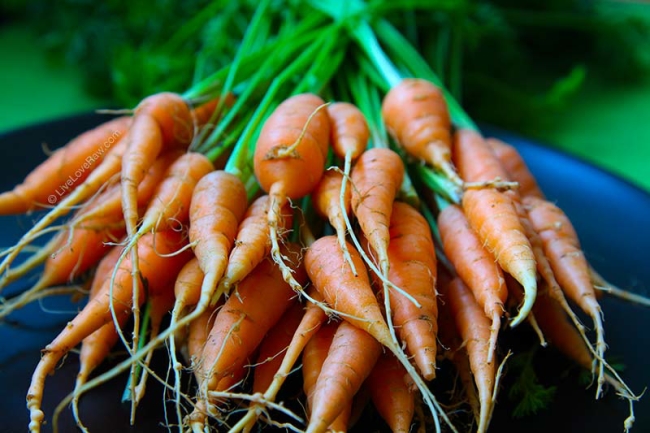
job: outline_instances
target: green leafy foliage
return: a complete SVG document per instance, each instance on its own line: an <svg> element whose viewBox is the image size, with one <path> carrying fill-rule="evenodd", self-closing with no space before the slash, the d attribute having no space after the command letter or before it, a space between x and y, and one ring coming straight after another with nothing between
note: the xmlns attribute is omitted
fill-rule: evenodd
<svg viewBox="0 0 650 433"><path fill-rule="evenodd" d="M554 386L546 387L540 383L534 368L533 360L536 349L533 349L514 355L511 360L509 368L512 375L515 379L508 390L508 396L511 401L517 402L512 413L512 417L519 418L535 414L546 407L553 399L556 389Z"/></svg>

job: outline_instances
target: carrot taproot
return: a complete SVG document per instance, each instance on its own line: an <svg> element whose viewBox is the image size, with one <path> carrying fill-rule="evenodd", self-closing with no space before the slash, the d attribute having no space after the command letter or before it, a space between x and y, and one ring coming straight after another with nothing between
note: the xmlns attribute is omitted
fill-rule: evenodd
<svg viewBox="0 0 650 433"><path fill-rule="evenodd" d="M447 301L459 334L466 346L471 368L478 391L480 410L477 431L482 432L487 431L494 408L493 396L496 383L496 374L497 370L495 362L487 363L489 347L490 331L490 321L478 304L471 291L460 278L454 277L448 284L442 285L440 289L445 301Z"/></svg>
<svg viewBox="0 0 650 433"><path fill-rule="evenodd" d="M380 356L366 380L373 404L382 418L386 421L392 432L399 433L409 433L415 409L415 396L406 371L392 353L384 352Z"/></svg>
<svg viewBox="0 0 650 433"><path fill-rule="evenodd" d="M205 426L206 416L210 412L207 401L210 391L214 390L219 381L231 373L234 367L247 359L259 345L267 331L275 325L283 314L289 307L295 294L291 287L284 279L281 271L274 261L265 258L238 286L236 296L230 296L218 312L202 353L202 362L199 368L199 395L195 410L190 416L190 426L195 431L202 431ZM295 263L292 269L300 283L307 282L303 267L298 261L299 247L295 244L288 244L288 248L283 248L283 252L287 257L292 256Z"/></svg>
<svg viewBox="0 0 650 433"><path fill-rule="evenodd" d="M430 227L420 212L406 202L393 202L389 230L389 243L387 254L389 265L388 280L405 292L418 302L419 307L399 291L389 289L389 297L390 309L393 316L393 325L397 330L401 341L405 343L407 351L413 358L420 372L426 380L433 380L436 374L437 332L437 303L436 298L437 260ZM376 283L381 287L381 280L373 274Z"/></svg>
<svg viewBox="0 0 650 433"><path fill-rule="evenodd" d="M277 326L273 327L264 338L259 347L254 368L252 390L253 393L264 393L271 384L283 361L285 353L289 346L292 339L300 324L305 313L304 307L301 302L294 301L290 307L285 311Z"/></svg>
<svg viewBox="0 0 650 433"><path fill-rule="evenodd" d="M222 170L216 170L202 177L196 185L193 192L190 205L190 221L189 232L190 242L204 275L198 309L205 308L205 303L209 301L215 303L216 299L212 299L219 280L222 278L227 267L228 259L236 237L238 228L248 207L246 191L244 184L237 176Z"/></svg>
<svg viewBox="0 0 650 433"><path fill-rule="evenodd" d="M72 401L72 410L77 423L81 424L78 408L79 396L77 391L88 379L90 375L107 357L119 338L119 336L116 326L123 327L128 317L130 312L121 309L117 311L117 324L111 320L93 332L82 340L79 355L79 371L76 378L75 386L73 393L75 396ZM120 255L120 251L119 247L112 247L110 251L99 263L92 281L88 296L91 301L97 294L101 288L104 282L110 275Z"/></svg>
<svg viewBox="0 0 650 433"><path fill-rule="evenodd" d="M248 412L231 429L232 432L245 431L250 431L253 424L262 413L265 402L273 402L285 381L291 372L307 344L320 328L327 321L327 315L320 305L324 300L321 295L311 287L308 290L308 298L313 299L316 303L307 300L307 307L302 306L305 310L298 325L289 342L286 346L286 351L280 358L280 364L275 371L273 379L266 388L262 387L259 392L262 393L261 401L255 403L250 406ZM265 369L270 370L270 367Z"/></svg>
<svg viewBox="0 0 650 433"><path fill-rule="evenodd" d="M516 209L512 196L489 186L477 189L466 189L463 193L461 204L470 226L478 235L482 242L495 258L503 270L515 277L521 283L525 293L523 303L510 324L515 327L524 320L534 304L537 288L537 263L531 245ZM455 132L453 142L453 157L461 178L466 182L475 182L492 181L496 178L507 176L480 133L467 129L462 129Z"/></svg>
<svg viewBox="0 0 650 433"><path fill-rule="evenodd" d="M230 254L224 275L219 282L215 296L222 294L229 294L232 287L242 280L261 260L269 254L271 247L268 224L268 214L271 200L269 195L261 195L248 208L239 227L234 246ZM277 218L279 235L283 236L293 226L293 211L287 202L281 209L281 215Z"/></svg>
<svg viewBox="0 0 650 433"><path fill-rule="evenodd" d="M231 107L235 99L234 95L231 93L227 93L224 95L219 95L199 105L192 108L191 115L196 128L206 127L210 128L213 124L217 122L224 107ZM195 137L198 134L194 133Z"/></svg>
<svg viewBox="0 0 650 433"><path fill-rule="evenodd" d="M356 277L345 262L336 236L322 236L308 247L304 257L305 265L309 277L316 290L319 291L332 310L340 313L344 320L367 332L388 349L400 360L418 388L431 411L437 432L440 430L439 419L439 414L451 428L455 429L424 381L407 358L400 346L394 333L389 327L383 315L370 283L363 261L358 251L349 244L348 249L358 271Z"/></svg>
<svg viewBox="0 0 650 433"><path fill-rule="evenodd" d="M44 418L41 406L46 376L52 372L61 358L95 330L112 320L113 312L120 310L131 312L133 295L132 290L131 266L128 261L122 264L113 285L110 279L105 280L99 292L51 343L47 345L37 366L34 371L27 395L27 404L30 414L30 431L39 432ZM166 231L144 236L138 246L142 253L142 276L147 279L149 289L164 286L173 279L189 257L189 252L175 253L185 245L185 239L183 233L172 231ZM139 298L144 300L144 292Z"/></svg>
<svg viewBox="0 0 650 433"><path fill-rule="evenodd" d="M343 161L343 175L332 167L328 169L312 194L312 198L317 211L322 217L327 218L336 231L347 262L352 266L352 262L346 249L346 218L350 213L350 194L345 184L343 177L349 177L352 165L365 150L367 146L370 134L368 123L362 111L355 105L349 102L335 102L327 105L327 113L330 120L331 128L330 140L334 154Z"/></svg>
<svg viewBox="0 0 650 433"><path fill-rule="evenodd" d="M253 162L255 175L261 187L271 198L271 203L267 214L271 244L271 255L281 268L287 280L297 292L303 293L303 289L298 285L285 265L280 253L278 237L280 210L288 200L294 200L308 195L315 187L322 177L329 147L330 125L323 100L315 94L303 93L286 98L271 114L265 122L259 134L255 149Z"/></svg>
<svg viewBox="0 0 650 433"><path fill-rule="evenodd" d="M101 162L114 146L125 134L129 127L130 117L119 117L108 121L81 134L53 153L42 163L32 170L22 183L18 185L12 190L0 194L0 215L18 214L52 206L82 183Z"/></svg>
<svg viewBox="0 0 650 433"><path fill-rule="evenodd" d="M5 273L10 265L20 252L49 226L55 222L58 218L70 212L72 208L96 193L108 182L119 173L122 161L122 157L126 148L127 140L121 137L121 139L113 144L110 149L111 149L90 173L83 183L79 184L76 188L59 201L55 201L56 205L41 218L30 227L9 251L0 264L0 274Z"/></svg>
<svg viewBox="0 0 650 433"><path fill-rule="evenodd" d="M603 314L597 299L591 278L590 268L582 250L577 233L570 220L560 207L549 201L532 196L523 197L523 203L527 210L531 223L541 238L544 250L558 282L567 297L571 300L591 318L594 323L596 334L596 350L599 367L597 397L601 395L604 378L604 353L606 349L606 344L604 339Z"/></svg>
<svg viewBox="0 0 650 433"><path fill-rule="evenodd" d="M122 222L113 218L106 218L93 221L91 227L67 228L57 234L51 247L52 253L46 258L43 270L38 280L29 288L17 296L6 301L0 305L0 318L5 317L34 300L37 295L48 287L70 283L93 267L111 248L105 243L116 242L125 232Z"/></svg>
<svg viewBox="0 0 650 433"><path fill-rule="evenodd" d="M351 172L351 208L363 233L378 256L379 268L385 276L389 269L387 253L390 238L389 229L392 207L404 179L405 167L401 157L394 151L387 148L373 148L364 152L357 160Z"/></svg>
<svg viewBox="0 0 650 433"><path fill-rule="evenodd" d="M519 184L518 190L521 196L533 195L544 199L544 194L538 184L534 176L529 169L521 155L515 147L497 138L489 137L485 140L508 174L511 179Z"/></svg>
<svg viewBox="0 0 650 433"><path fill-rule="evenodd" d="M346 241L347 232L346 217L350 215L351 210L350 205L351 194L349 189L343 189L344 174L331 166L325 173L311 194L311 198L314 209L319 216L327 220L334 229L347 261L352 268L354 273L356 273L353 263L349 258Z"/></svg>
<svg viewBox="0 0 650 433"><path fill-rule="evenodd" d="M346 321L342 321L338 324L326 357L323 362L313 391L311 395L311 411L306 432L310 433L325 432L335 419L345 410L351 410L352 399L372 370L382 351L382 346L372 335Z"/></svg>
<svg viewBox="0 0 650 433"><path fill-rule="evenodd" d="M340 322L329 322L320 327L319 329L306 344L301 357L302 363L301 370L303 382L303 392L306 396L307 410L309 418L312 411L314 391L325 360L331 347L332 342ZM351 410L351 404L347 404L328 426L328 431L336 432L339 431L347 431L347 427Z"/></svg>
<svg viewBox="0 0 650 433"><path fill-rule="evenodd" d="M451 121L448 108L441 89L428 80L417 78L405 78L390 89L383 99L381 110L382 118L390 135L409 154L418 160L423 161L444 174L458 190L464 183L458 175L452 161L451 140Z"/></svg>
<svg viewBox="0 0 650 433"><path fill-rule="evenodd" d="M481 406L473 376L466 347L456 327L455 321L448 302L439 297L439 331L440 345L445 349L441 352L442 358L451 361L454 366L462 387L459 392L465 392L462 395L452 394L452 401L461 401L468 404L471 410L474 421L478 423L481 413ZM447 274L442 272L441 285L447 286L451 281L451 277Z"/></svg>
<svg viewBox="0 0 650 433"><path fill-rule="evenodd" d="M540 326L546 336L550 344L563 354L583 368L593 371L593 363L597 361L579 331L570 320L563 307L551 296L543 291L533 310ZM627 400L629 405L629 415L624 421L624 428L627 433L631 429L635 419L633 403L639 399L625 383L615 370L608 366L611 374L605 373L604 380L615 388L619 396Z"/></svg>
<svg viewBox="0 0 650 433"><path fill-rule="evenodd" d="M204 155L194 152L186 152L173 161L166 171L163 179L157 186L136 231L129 231L129 219L124 203L124 188L122 198L124 217L127 227L128 242L124 249L120 262L130 253L133 266L133 286L139 285L138 276L139 268L137 254L137 249L133 248L144 234L154 230L164 230L169 228L180 229L189 221L189 210L193 191L199 180L204 176L214 170L214 166ZM137 348L139 336L139 310L134 308L133 352ZM135 363L132 373L132 399L134 412L137 401L135 394ZM132 305L140 305L139 301L135 298ZM132 295L137 296L140 291L134 290Z"/></svg>
<svg viewBox="0 0 650 433"><path fill-rule="evenodd" d="M458 205L450 204L442 209L438 214L437 221L443 248L445 254L462 280L472 291L477 301L491 321L490 345L488 353L488 362L492 362L496 349L497 339L501 323L501 318L505 312L505 306L508 296L508 292L502 271L490 253L486 250L477 234L470 226L464 213Z"/></svg>
<svg viewBox="0 0 650 433"><path fill-rule="evenodd" d="M119 184L111 184L106 190L88 200L81 209L81 212L72 219L71 224L78 225L88 220L100 217L106 217L110 215L119 215L123 219L122 214L121 193L121 188ZM163 179L170 165L180 157L184 152L180 150L171 150L160 155L153 163L149 165L148 171L143 180L138 187L137 198L137 205L138 209L146 209L156 189Z"/></svg>

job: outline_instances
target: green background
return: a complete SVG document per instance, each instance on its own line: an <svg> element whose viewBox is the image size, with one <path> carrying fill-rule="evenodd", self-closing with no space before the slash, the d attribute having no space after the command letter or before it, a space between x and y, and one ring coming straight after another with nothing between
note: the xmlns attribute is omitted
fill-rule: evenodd
<svg viewBox="0 0 650 433"><path fill-rule="evenodd" d="M573 101L569 114L558 119L537 137L530 137L584 159L620 176L645 189L650 191L650 102L650 77L643 84L606 86L588 80ZM0 93L2 100L0 107L0 133L39 122L105 107L107 103L91 96L84 90L81 70L47 57L35 34L17 23L6 23L0 26L0 51L3 61L0 70Z"/></svg>

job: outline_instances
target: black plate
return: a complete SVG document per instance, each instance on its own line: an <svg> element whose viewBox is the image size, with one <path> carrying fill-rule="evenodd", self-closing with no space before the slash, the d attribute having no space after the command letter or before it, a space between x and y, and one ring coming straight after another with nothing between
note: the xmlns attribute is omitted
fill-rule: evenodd
<svg viewBox="0 0 650 433"><path fill-rule="evenodd" d="M650 242L650 195L623 180L574 158L496 129L485 128L486 134L500 137L517 146L547 195L561 206L574 222L589 260L612 283L645 295L650 292L650 272L648 248ZM628 407L610 391L603 399L596 401L594 388L587 388L577 380L577 369L551 349L539 349L537 361L542 383L559 387L553 403L535 416L513 419L510 413L512 406L505 391L501 393L490 431L561 432L587 431L598 432L620 432ZM53 298L41 304L33 304L11 315L6 322L0 324L0 384L2 402L0 406L0 432L24 432L28 423L25 396L33 369L38 361L41 349L51 340L82 305L70 303L67 299ZM650 346L650 310L617 299L605 298L602 302L605 318L609 357L626 365L623 376L634 391L641 393L650 382L650 374L645 357ZM0 176L0 191L8 190L43 159L42 142L54 149L105 118L89 114L51 122L0 135L0 151L3 158ZM128 406L119 403L125 379L120 377L91 392L82 399L80 407L83 421L93 431L166 431L159 424L165 420L162 411L163 389L151 380L147 397L140 408L136 427L128 427ZM58 402L72 390L78 365L76 355L70 354L54 376L48 377L44 407L47 420L51 420L52 411ZM31 223L35 216L0 217L0 243L2 247L12 245ZM650 403L646 397L635 405L637 418L633 431L650 432ZM75 431L70 410L65 409L59 422L61 432ZM5 289L2 294L7 295L30 285L24 280ZM161 352L155 361L159 372L165 373L165 354ZM368 419L364 417L358 431L369 431ZM47 424L42 431L51 431Z"/></svg>

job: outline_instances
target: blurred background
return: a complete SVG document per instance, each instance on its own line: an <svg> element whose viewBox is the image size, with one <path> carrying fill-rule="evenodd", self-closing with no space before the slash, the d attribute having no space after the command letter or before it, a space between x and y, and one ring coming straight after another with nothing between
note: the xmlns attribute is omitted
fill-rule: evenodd
<svg viewBox="0 0 650 433"><path fill-rule="evenodd" d="M407 14L395 22L412 39L475 121L505 129L579 157L620 176L650 192L650 34L650 1L599 0L463 1L439 0L437 10L428 5L428 13ZM157 90L183 91L190 86L199 66L205 71L227 61L235 48L231 38L239 37L247 22L241 20L254 6L256 1L190 0L183 2L171 0L142 1L111 0L103 2L83 0L44 1L0 0L0 133L44 121L107 107L133 107L139 99Z"/></svg>

